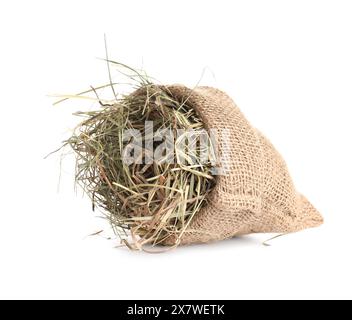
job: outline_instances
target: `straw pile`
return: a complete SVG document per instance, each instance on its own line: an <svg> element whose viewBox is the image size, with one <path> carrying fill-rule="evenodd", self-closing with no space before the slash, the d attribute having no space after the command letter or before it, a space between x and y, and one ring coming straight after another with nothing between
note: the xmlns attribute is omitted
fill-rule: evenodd
<svg viewBox="0 0 352 320"><path fill-rule="evenodd" d="M145 160L151 156L145 146L153 134L162 130L170 132L176 137L178 129L191 130L204 134L203 123L193 108L189 107L186 101L181 103L173 98L167 88L155 85L135 71L138 76L138 90L132 94L118 96L110 103L103 102L99 99L101 106L97 111L79 112L75 115L86 117L76 128L73 134L65 143L73 149L76 155L76 181L90 197L94 208L99 207L110 222L115 232L130 249L142 249L146 245L156 245L164 242L171 236L177 246L183 234L196 214L204 204L207 196L214 186L214 178L211 174L211 163L202 163L199 158L202 151L197 146L192 153L185 154L176 144L184 139L180 136L175 142L174 154L164 154L162 159ZM143 144L139 154L140 160L130 164L124 161L125 149L133 137L126 141L122 138L128 129L138 130L141 134ZM145 121L153 121L153 132L146 132ZM153 141L152 148L154 152L162 142ZM176 157L174 163L168 160L172 157Z"/></svg>

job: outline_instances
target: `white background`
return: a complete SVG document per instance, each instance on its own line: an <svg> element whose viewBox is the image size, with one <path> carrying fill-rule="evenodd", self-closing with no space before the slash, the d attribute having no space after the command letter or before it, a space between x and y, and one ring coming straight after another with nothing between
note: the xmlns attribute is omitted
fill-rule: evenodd
<svg viewBox="0 0 352 320"><path fill-rule="evenodd" d="M352 298L351 253L352 107L352 5L349 1L74 1L1 1L0 6L0 111L1 163L0 189L0 298L112 298L116 299L163 298L168 299L185 298L234 299L261 298ZM323 214L326 223L322 227L278 238L268 248L260 244L271 235L248 236L211 244L183 247L169 253L153 255L114 248L116 242L86 235L108 226L91 211L89 200L73 190L73 159L65 159L60 188L58 192L59 154L43 160L44 155L56 148L78 121L70 114L87 106L78 101L53 107L49 93L73 93L108 81L105 63L95 58L104 58L104 32L108 38L110 57L136 67L142 67L163 83L183 83L190 86L195 85L206 67L201 84L217 86L230 94L251 122L268 136L286 160L297 187Z"/></svg>

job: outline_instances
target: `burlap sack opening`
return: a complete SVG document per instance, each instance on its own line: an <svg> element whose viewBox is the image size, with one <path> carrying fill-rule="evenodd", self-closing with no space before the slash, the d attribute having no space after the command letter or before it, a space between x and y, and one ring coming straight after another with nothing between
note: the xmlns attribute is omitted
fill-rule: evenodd
<svg viewBox="0 0 352 320"><path fill-rule="evenodd" d="M181 244L186 244L219 240L251 233L287 233L318 226L323 223L323 218L304 196L296 191L284 160L269 141L257 130L253 128L230 97L220 90L209 87L198 87L193 90L181 85L167 86L167 88L174 98L182 102L187 99L187 104L195 108L203 120L206 128L218 130L227 129L230 135L228 150L224 150L225 146L219 143L220 154L225 154L229 169L226 175L217 176L216 186L207 199L207 204L196 215L182 237ZM170 237L164 244L173 245L176 240Z"/></svg>

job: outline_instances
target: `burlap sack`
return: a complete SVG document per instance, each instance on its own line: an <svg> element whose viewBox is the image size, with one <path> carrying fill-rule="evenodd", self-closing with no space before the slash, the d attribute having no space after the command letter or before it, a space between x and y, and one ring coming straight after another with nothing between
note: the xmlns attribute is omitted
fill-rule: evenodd
<svg viewBox="0 0 352 320"><path fill-rule="evenodd" d="M179 85L167 87L173 97L177 100L182 102L187 98L187 104L195 108L203 120L206 128L219 130L228 129L230 136L228 150L224 150L220 140L219 147L220 153L226 156L229 170L227 175L217 176L217 183L207 200L207 204L196 215L182 237L180 244L186 244L216 240L220 240L238 235L263 232L282 233L294 232L307 228L318 226L323 223L323 218L304 196L296 191L284 160L267 139L257 130L253 128L230 97L220 90L209 87L199 87L193 90ZM172 245L176 239L168 239L165 244Z"/></svg>

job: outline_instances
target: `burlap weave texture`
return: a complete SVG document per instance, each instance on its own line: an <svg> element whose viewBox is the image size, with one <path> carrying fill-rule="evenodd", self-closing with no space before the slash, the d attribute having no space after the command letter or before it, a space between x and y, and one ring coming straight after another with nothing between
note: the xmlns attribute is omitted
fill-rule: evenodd
<svg viewBox="0 0 352 320"><path fill-rule="evenodd" d="M220 90L209 87L198 87L192 90L182 85L175 85L166 87L173 98L181 102L187 100L187 104L193 107L201 117L207 129L220 130L226 129L229 134L229 140L230 144L222 145L220 140L219 147L220 154L226 161L228 170L225 175L216 176L216 185L207 200L207 204L196 214L181 240L181 244L186 244L226 239L238 235L263 232L271 233L287 233L318 226L323 223L323 218L304 196L296 191L284 160L269 141L256 129L249 123L240 110L229 96ZM174 239L169 238L165 244L173 244Z"/></svg>

